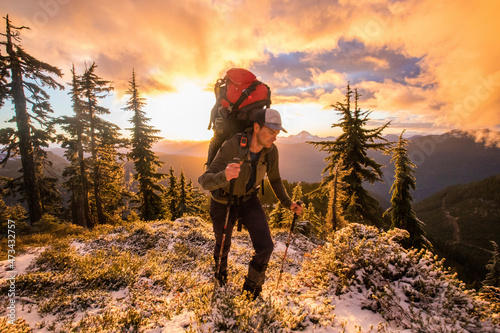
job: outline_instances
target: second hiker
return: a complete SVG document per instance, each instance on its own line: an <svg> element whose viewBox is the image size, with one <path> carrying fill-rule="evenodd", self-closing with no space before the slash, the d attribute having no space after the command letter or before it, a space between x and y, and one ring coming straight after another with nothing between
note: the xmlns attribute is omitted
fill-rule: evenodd
<svg viewBox="0 0 500 333"><path fill-rule="evenodd" d="M210 210L216 241L214 252L214 259L217 264L220 255L227 213L229 213L224 245L222 251L219 268L214 275L222 285L227 281L227 270L228 254L230 250L232 232L237 219L248 229L252 244L255 252L249 264L248 272L243 285L243 290L251 293L254 299L260 294L265 278L265 273L274 247L266 215L257 194L260 185L266 174L274 193L284 207L288 207L297 214L301 214L302 207L290 199L283 185L280 175L278 161L278 150L274 143L280 131L287 132L283 129L280 114L276 110L268 108L257 111L253 121L253 126L244 133L240 133L227 140L221 147L212 163L208 167L206 171L198 180L203 189L210 190L212 194ZM234 187L231 208L227 209L230 190L230 182L234 178ZM235 163L237 157L241 162Z"/></svg>

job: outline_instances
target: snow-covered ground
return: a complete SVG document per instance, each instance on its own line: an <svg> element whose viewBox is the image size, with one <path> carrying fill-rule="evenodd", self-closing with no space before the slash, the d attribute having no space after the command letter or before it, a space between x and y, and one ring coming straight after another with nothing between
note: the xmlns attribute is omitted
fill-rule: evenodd
<svg viewBox="0 0 500 333"><path fill-rule="evenodd" d="M252 251L248 235L245 231L234 234L229 263L230 273L228 286L217 290L215 298L212 277L212 254L213 238L210 225L199 218L187 218L171 222L161 222L116 228L93 239L78 238L53 247L32 249L16 258L16 326L0 320L0 332L21 332L28 325L35 332L134 332L164 333L181 332L353 332L500 332L498 314L492 313L488 305L474 293L464 289L462 284L444 270L430 253L403 250L397 243L397 239L404 236L403 231L382 232L355 224L339 232L332 241L320 247L302 235L296 235L288 250L284 273L278 289L276 283L285 249L286 232L274 232L275 247L262 297L252 302L241 295L241 286ZM3 261L0 266L2 304L8 304L9 262ZM6 318L6 307L0 312Z"/></svg>

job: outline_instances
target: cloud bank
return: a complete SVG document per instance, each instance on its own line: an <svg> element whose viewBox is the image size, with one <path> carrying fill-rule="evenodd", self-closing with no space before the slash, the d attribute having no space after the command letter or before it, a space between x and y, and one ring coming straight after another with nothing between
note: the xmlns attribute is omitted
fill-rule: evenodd
<svg viewBox="0 0 500 333"><path fill-rule="evenodd" d="M184 1L158 0L143 1L123 0L101 1L49 0L4 1L2 8L16 25L28 25L32 30L23 34L23 44L30 53L62 69L68 74L72 63L81 67L84 62L96 61L101 76L114 82L118 92L125 89L133 67L141 80L141 87L147 95L174 92L179 82L187 80L208 86L232 66L248 67L271 85L275 104L317 103L324 108L342 100L347 81L362 94L362 107L390 114L402 123L415 116L424 127L470 128L491 127L500 124L500 39L497 33L500 29L500 21L495 17L500 11L500 3L496 0L472 1L392 0L312 0L308 1L292 0L188 0Z"/></svg>

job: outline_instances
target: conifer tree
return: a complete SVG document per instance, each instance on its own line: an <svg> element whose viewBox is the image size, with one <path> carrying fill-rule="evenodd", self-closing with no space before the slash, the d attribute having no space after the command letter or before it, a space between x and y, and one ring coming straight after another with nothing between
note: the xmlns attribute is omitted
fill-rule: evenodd
<svg viewBox="0 0 500 333"><path fill-rule="evenodd" d="M152 150L153 144L163 139L157 135L160 131L148 124L151 119L147 117L143 109L146 104L145 99L141 97L136 81L135 72L133 71L132 76L127 93L130 97L124 110L133 112L133 117L129 120L133 127L128 129L132 131L131 142L132 149L128 156L134 163L136 173L132 176L137 181L138 193L137 192L139 206L138 208L141 219L148 221L163 218L165 217L165 209L162 197L165 192L165 187L159 182L168 176L157 171L163 164Z"/></svg>
<svg viewBox="0 0 500 333"><path fill-rule="evenodd" d="M287 222L289 219L290 214L288 210L278 201L276 204L274 209L270 212L269 217L269 224L271 227L278 228L283 228L287 226Z"/></svg>
<svg viewBox="0 0 500 333"><path fill-rule="evenodd" d="M7 196L7 192L5 184L13 179L10 178L0 176L0 227L5 231L7 227L8 220L19 221L23 221L26 217L26 211L20 204L12 205L7 206L4 201L3 198Z"/></svg>
<svg viewBox="0 0 500 333"><path fill-rule="evenodd" d="M342 161L339 161L335 166L333 173L333 179L327 184L326 188L326 192L328 196L328 208L326 216L326 220L327 224L331 226L331 231L334 232L339 229L345 226L345 222L343 218L340 213L341 212L340 205L342 194L342 190L345 185L341 180L343 175L347 173L341 171L341 165Z"/></svg>
<svg viewBox="0 0 500 333"><path fill-rule="evenodd" d="M302 200L303 194L302 185L301 187L300 181L294 188L292 192L292 201L295 202L301 200Z"/></svg>
<svg viewBox="0 0 500 333"><path fill-rule="evenodd" d="M119 132L120 128L114 124L101 119L98 123L97 130L98 145L97 146L97 159L99 174L100 197L102 204L103 213L107 222L120 219L122 214L127 208L126 202L133 195L125 189L123 166L126 154L118 152L118 149L127 147L129 141L121 137Z"/></svg>
<svg viewBox="0 0 500 333"><path fill-rule="evenodd" d="M103 183L100 166L98 162L98 147L99 143L98 132L98 128L101 124L102 120L98 115L109 114L109 110L103 107L98 104L99 100L104 98L113 88L110 81L103 80L96 73L97 66L94 61L91 66L86 69L80 78L79 83L82 95L82 107L89 121L89 132L90 144L91 166L92 170L91 177L93 188L93 202L96 210L97 220L100 225L106 223L106 217L103 208L103 202L101 192L101 187Z"/></svg>
<svg viewBox="0 0 500 333"><path fill-rule="evenodd" d="M67 180L62 184L70 194L70 207L73 223L92 229L95 223L91 213L89 197L89 188L88 169L89 163L84 156L86 149L89 145L88 131L89 125L88 117L83 108L82 91L80 83L81 75L76 74L74 64L71 71L72 75L72 80L69 84L70 88L69 94L71 98L74 115L70 117L64 116L59 118L58 122L67 134L66 136L61 136L62 147L66 149L65 156L70 163L70 165L64 169L63 176Z"/></svg>
<svg viewBox="0 0 500 333"><path fill-rule="evenodd" d="M180 218L186 213L193 213L194 211L192 206L193 204L192 183L190 182L188 183L183 170L182 168L179 181L179 187L178 191L179 195L178 206L178 214Z"/></svg>
<svg viewBox="0 0 500 333"><path fill-rule="evenodd" d="M496 242L490 241L494 249L492 257L490 261L486 266L487 272L486 279L482 282L483 286L490 286L500 288L500 255L499 248Z"/></svg>
<svg viewBox="0 0 500 333"><path fill-rule="evenodd" d="M2 51L0 48L0 108L4 106L6 100L8 95L8 76L7 57L2 56Z"/></svg>
<svg viewBox="0 0 500 333"><path fill-rule="evenodd" d="M377 214L379 204L363 187L363 182L375 183L382 180L382 166L373 159L367 156L367 150L385 150L389 143L381 135L382 131L387 127L389 123L373 129L368 129L367 125L371 111L363 111L358 107L359 95L356 90L352 91L348 84L344 103L338 102L332 105L342 117L338 123L334 123L331 127L340 127L343 132L336 140L331 141L309 142L329 154L325 160L327 164L323 171L325 175L323 182L325 187L333 180L336 174L336 164L340 165L339 171L342 175L340 181L346 184L344 188L340 204L342 209L342 214L348 222L361 222L374 225L381 226L382 220ZM354 93L354 104L351 100Z"/></svg>
<svg viewBox="0 0 500 333"><path fill-rule="evenodd" d="M199 214L204 211L203 210L203 206L207 205L207 201L208 197L198 188L195 188L191 179L190 178L187 188L189 193L191 193L191 203L189 207L188 208L188 213L191 214Z"/></svg>
<svg viewBox="0 0 500 333"><path fill-rule="evenodd" d="M0 80L2 84L0 91L0 98L2 102L6 98L12 99L15 110L15 115L10 122L16 122L17 130L10 128L2 128L0 134L1 142L5 156L0 163L5 164L9 158L17 155L21 155L23 186L23 195L27 201L30 224L41 220L43 210L41 192L42 175L35 159L43 154L40 150L48 144L47 138L51 136L53 130L49 125L50 115L52 111L49 101L49 95L41 88L45 86L54 89L65 89L62 85L55 81L50 75L62 76L62 72L57 68L39 60L28 54L20 45L20 32L28 27L19 27L13 26L7 14L5 18L6 26L6 33L1 35L7 39L0 42L5 48L5 55L0 55L2 66L0 70ZM11 81L5 85L7 75ZM27 110L28 103L31 107L31 113ZM26 97L25 91L31 95Z"/></svg>
<svg viewBox="0 0 500 333"><path fill-rule="evenodd" d="M81 199L81 183L79 179L79 168L76 144L76 140L66 139L62 139L61 147L65 150L64 156L69 163L69 165L63 169L62 175L65 180L63 183L63 187L69 194L69 201L68 206L71 217L71 221L76 224L81 226L88 227L85 220L83 202Z"/></svg>
<svg viewBox="0 0 500 333"><path fill-rule="evenodd" d="M166 205L168 208L171 220L175 220L180 217L179 214L179 194L177 180L173 167L170 167L169 171L168 180L169 185L165 193L165 197Z"/></svg>
<svg viewBox="0 0 500 333"><path fill-rule="evenodd" d="M404 246L408 247L425 248L431 248L432 246L425 236L424 223L418 219L412 205L413 198L410 191L416 189L415 174L415 166L411 161L406 148L407 140L403 138L403 131L396 146L390 149L392 156L391 162L395 163L395 180L391 187L392 196L391 199L391 207L383 215L390 215L391 219L391 228L398 228L407 230L410 234L410 238L402 242Z"/></svg>
<svg viewBox="0 0 500 333"><path fill-rule="evenodd" d="M36 174L38 174L40 194L42 205L42 209L43 213L47 213L56 216L62 217L63 213L63 206L61 194L57 186L58 180L58 176L54 170L52 161L49 161L47 157L47 153L44 149L37 148L35 151L35 163L37 170Z"/></svg>
<svg viewBox="0 0 500 333"><path fill-rule="evenodd" d="M309 223L309 228L311 233L316 235L318 236L322 236L323 232L323 228L321 222L321 221L316 212L314 206L312 202L309 202L309 204L305 206L303 212L302 216L302 220L310 222Z"/></svg>

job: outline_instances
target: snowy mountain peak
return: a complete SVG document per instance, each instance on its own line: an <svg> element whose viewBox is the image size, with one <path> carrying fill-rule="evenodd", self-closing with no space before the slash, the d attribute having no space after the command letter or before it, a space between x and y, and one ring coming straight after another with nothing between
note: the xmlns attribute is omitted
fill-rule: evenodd
<svg viewBox="0 0 500 333"><path fill-rule="evenodd" d="M293 137L300 138L306 140L311 140L309 139L317 138L317 136L314 136L310 133L304 130L305 131L302 131Z"/></svg>
<svg viewBox="0 0 500 333"><path fill-rule="evenodd" d="M314 135L305 130L304 130L294 135L290 135L287 137L282 137L278 138L278 142L281 143L293 144L294 143L301 143L309 141L333 140L335 138L333 137L329 137L323 138L316 135Z"/></svg>

